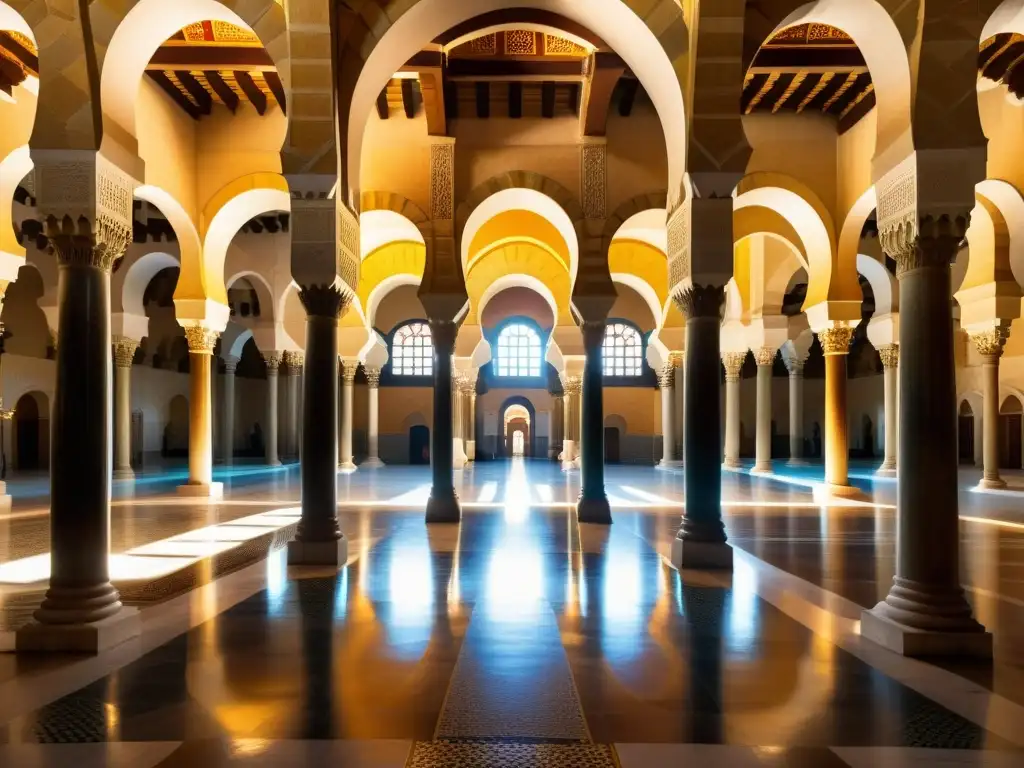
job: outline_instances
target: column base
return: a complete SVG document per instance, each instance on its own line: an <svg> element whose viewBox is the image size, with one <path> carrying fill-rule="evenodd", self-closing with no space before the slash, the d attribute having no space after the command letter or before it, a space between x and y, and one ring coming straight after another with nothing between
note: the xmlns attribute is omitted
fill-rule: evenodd
<svg viewBox="0 0 1024 768"><path fill-rule="evenodd" d="M182 496L202 498L219 499L223 497L223 482L197 483L190 483L178 486L175 491Z"/></svg>
<svg viewBox="0 0 1024 768"><path fill-rule="evenodd" d="M284 464L278 459L274 459L266 461L266 466L271 467L280 467Z"/></svg>
<svg viewBox="0 0 1024 768"><path fill-rule="evenodd" d="M774 471L772 464L770 462L766 464L755 464L751 471L754 474L772 474Z"/></svg>
<svg viewBox="0 0 1024 768"><path fill-rule="evenodd" d="M704 542L685 539L676 537L672 542L671 559L672 565L678 569L717 570L733 570L733 549L727 542Z"/></svg>
<svg viewBox="0 0 1024 768"><path fill-rule="evenodd" d="M656 468L666 470L678 469L683 467L683 462L680 460L676 460L672 459L668 460L662 459L656 464Z"/></svg>
<svg viewBox="0 0 1024 768"><path fill-rule="evenodd" d="M475 462L476 446L476 440L470 440L465 442L465 449L467 457L467 462Z"/></svg>
<svg viewBox="0 0 1024 768"><path fill-rule="evenodd" d="M135 481L135 472L130 468L123 468L121 469L115 469L112 476L114 481Z"/></svg>
<svg viewBox="0 0 1024 768"><path fill-rule="evenodd" d="M348 555L347 539L343 536L336 540L322 541L308 541L292 540L287 543L287 564L297 566L328 566L340 568L346 564Z"/></svg>
<svg viewBox="0 0 1024 768"><path fill-rule="evenodd" d="M951 657L969 656L974 658L991 659L993 652L993 636L974 621L977 631L951 631L918 629L898 622L882 613L888 606L883 601L873 609L863 611L861 621L861 634L864 638L900 655L912 657L946 656Z"/></svg>
<svg viewBox="0 0 1024 768"><path fill-rule="evenodd" d="M6 483L0 481L0 486L4 486L0 490L0 511L6 512L10 510L12 505L12 496L6 493Z"/></svg>
<svg viewBox="0 0 1024 768"><path fill-rule="evenodd" d="M976 487L979 490L1001 490L1007 488L1007 483L1001 478L983 478L979 482Z"/></svg>
<svg viewBox="0 0 1024 768"><path fill-rule="evenodd" d="M590 523L608 525L612 523L610 508L610 504L606 496L597 498L580 498L577 503L576 507L578 522L583 523Z"/></svg>
<svg viewBox="0 0 1024 768"><path fill-rule="evenodd" d="M573 459L573 467L576 469L582 469L582 459L581 455L577 456Z"/></svg>
<svg viewBox="0 0 1024 768"><path fill-rule="evenodd" d="M732 471L740 470L744 467L741 461L737 459L726 458L722 464L722 469Z"/></svg>
<svg viewBox="0 0 1024 768"><path fill-rule="evenodd" d="M356 465L351 461L344 462L340 462L338 466L338 472L342 474L349 474L354 473L357 469Z"/></svg>
<svg viewBox="0 0 1024 768"><path fill-rule="evenodd" d="M884 461L878 468L875 473L877 476L884 477L896 477L897 473L897 464L893 461Z"/></svg>
<svg viewBox="0 0 1024 768"><path fill-rule="evenodd" d="M138 608L122 607L113 615L95 622L72 624L43 624L35 620L16 631L15 647L18 652L79 653L97 654L141 635L141 621Z"/></svg>
<svg viewBox="0 0 1024 768"><path fill-rule="evenodd" d="M432 494L428 500L426 507L426 523L459 523L461 519L461 507L457 496L453 492L451 496L436 497Z"/></svg>
<svg viewBox="0 0 1024 768"><path fill-rule="evenodd" d="M567 460L563 459L561 463L561 469L564 471L571 471L577 469L577 466L572 458Z"/></svg>
<svg viewBox="0 0 1024 768"><path fill-rule="evenodd" d="M813 488L813 496L814 500L819 502L833 500L843 500L866 501L870 500L868 496L860 489L851 485L843 485L827 483L816 484Z"/></svg>
<svg viewBox="0 0 1024 768"><path fill-rule="evenodd" d="M385 467L385 463L378 457L368 457L360 466L359 464L360 468L373 469Z"/></svg>

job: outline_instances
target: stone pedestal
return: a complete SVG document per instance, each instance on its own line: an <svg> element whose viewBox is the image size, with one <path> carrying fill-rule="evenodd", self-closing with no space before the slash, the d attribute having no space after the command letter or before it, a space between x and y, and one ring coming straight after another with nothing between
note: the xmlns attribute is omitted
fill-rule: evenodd
<svg viewBox="0 0 1024 768"><path fill-rule="evenodd" d="M676 302L687 320L686 324L684 421L685 455L685 513L672 548L672 563L678 568L731 569L733 552L727 543L721 512L721 446L719 365L720 355L720 308L724 299L723 289L715 286L690 285L677 297ZM741 357L732 370L738 374Z"/></svg>
<svg viewBox="0 0 1024 768"><path fill-rule="evenodd" d="M115 391L114 395L115 409L115 447L113 480L134 480L135 474L131 466L131 365L138 346L137 341L123 337L115 338L113 347Z"/></svg>
<svg viewBox="0 0 1024 768"><path fill-rule="evenodd" d="M217 496L220 484L212 482L213 453L212 448L212 354L220 333L198 325L185 327L185 334L188 342L190 359L190 392L189 405L190 421L189 444L189 478L187 484L178 488L179 494L191 496Z"/></svg>
<svg viewBox="0 0 1024 768"><path fill-rule="evenodd" d="M975 619L960 586L956 400L950 268L964 234L963 222L945 216L920 218L918 235L902 221L891 224L880 220L880 240L897 263L901 312L900 335L899 479L897 502L897 567L892 588L884 600L862 615L862 636L904 655L991 656L991 637Z"/></svg>
<svg viewBox="0 0 1024 768"><path fill-rule="evenodd" d="M726 372L725 379L726 410L724 455L722 466L729 469L742 467L739 456L740 450L740 378L742 366L747 353L744 351L727 353L721 357Z"/></svg>
<svg viewBox="0 0 1024 768"><path fill-rule="evenodd" d="M579 522L584 523L610 524L612 520L604 482L604 459L603 373L602 352L606 322L583 321L582 328L585 351L585 360L581 396L582 417L581 428L581 457L582 487L576 509Z"/></svg>
<svg viewBox="0 0 1024 768"><path fill-rule="evenodd" d="M458 523L461 518L461 508L454 486L454 440L452 431L453 421L452 407L453 399L452 355L458 330L456 324L449 320L429 320L434 352L433 369L434 384L433 413L434 428L431 433L431 451L432 485L426 509L426 523Z"/></svg>
<svg viewBox="0 0 1024 768"><path fill-rule="evenodd" d="M351 303L351 297L335 286L313 285L300 287L299 297L306 311L306 338L303 379L304 390L302 399L304 427L301 431L303 443L300 449L301 497L301 515L294 541L288 544L288 565L317 565L340 567L346 560L346 551L337 516L337 429L339 408L337 338L339 318Z"/></svg>
<svg viewBox="0 0 1024 768"><path fill-rule="evenodd" d="M762 347L755 351L755 358L757 365L756 404L756 441L755 464L752 472L759 473L772 473L771 450L771 428L772 406L771 400L772 388L772 371L776 350L771 347Z"/></svg>
<svg viewBox="0 0 1024 768"><path fill-rule="evenodd" d="M33 622L17 630L14 649L18 652L40 652L97 654L139 637L141 633L141 619L138 609L130 607L122 607L117 612L106 618L94 622L65 624L47 624Z"/></svg>

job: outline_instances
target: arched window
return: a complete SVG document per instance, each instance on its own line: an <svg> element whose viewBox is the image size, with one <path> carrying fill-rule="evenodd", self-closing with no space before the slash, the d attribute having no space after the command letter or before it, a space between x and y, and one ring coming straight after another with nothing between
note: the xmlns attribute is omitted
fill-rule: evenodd
<svg viewBox="0 0 1024 768"><path fill-rule="evenodd" d="M641 376L643 366L643 340L638 330L632 325L620 322L615 322L607 324L605 338L603 344L603 372L605 376L624 377Z"/></svg>
<svg viewBox="0 0 1024 768"><path fill-rule="evenodd" d="M429 326L423 322L411 322L397 329L393 335L391 354L392 374L399 376L428 376L433 374L433 347Z"/></svg>
<svg viewBox="0 0 1024 768"><path fill-rule="evenodd" d="M511 323L501 331L498 338L497 355L495 362L495 374L499 377L540 377L542 356L540 337L535 329L524 323Z"/></svg>

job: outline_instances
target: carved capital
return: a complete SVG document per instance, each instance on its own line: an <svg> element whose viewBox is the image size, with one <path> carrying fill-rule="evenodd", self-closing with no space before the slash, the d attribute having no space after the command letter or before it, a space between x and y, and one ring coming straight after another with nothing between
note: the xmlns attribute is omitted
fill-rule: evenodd
<svg viewBox="0 0 1024 768"><path fill-rule="evenodd" d="M824 329L818 332L818 338L823 350L824 355L844 355L848 354L850 345L854 332L854 328L845 326L836 326Z"/></svg>
<svg viewBox="0 0 1024 768"><path fill-rule="evenodd" d="M920 222L920 231L914 242L908 245L904 244L903 250L897 253L886 252L897 261L897 279L901 278L907 273L924 268L943 268L948 269L954 260L966 233L967 218L963 216L954 218L948 215L943 215L937 218L926 216Z"/></svg>
<svg viewBox="0 0 1024 768"><path fill-rule="evenodd" d="M671 362L664 365L660 370L658 376L658 384L660 389L671 389L674 383L675 375L675 369Z"/></svg>
<svg viewBox="0 0 1024 768"><path fill-rule="evenodd" d="M675 368L683 368L686 354L682 351L672 351L669 355L669 363Z"/></svg>
<svg viewBox="0 0 1024 768"><path fill-rule="evenodd" d="M802 377L804 372L804 361L792 358L784 357L784 361L787 368L788 372L791 377Z"/></svg>
<svg viewBox="0 0 1024 768"><path fill-rule="evenodd" d="M566 377L564 388L565 393L571 396L578 396L582 391L582 377L578 375L570 375Z"/></svg>
<svg viewBox="0 0 1024 768"><path fill-rule="evenodd" d="M374 367L364 367L364 371L367 381L369 389L375 389L379 388L381 369Z"/></svg>
<svg viewBox="0 0 1024 768"><path fill-rule="evenodd" d="M223 358L225 367L225 375L235 375L238 363L239 363L239 358L234 356L227 356L229 357Z"/></svg>
<svg viewBox="0 0 1024 768"><path fill-rule="evenodd" d="M776 349L772 347L765 346L753 351L755 361L758 366L772 366L774 362L776 354Z"/></svg>
<svg viewBox="0 0 1024 768"><path fill-rule="evenodd" d="M352 386L359 367L359 362L356 360L342 360L342 375L343 381L346 386Z"/></svg>
<svg viewBox="0 0 1024 768"><path fill-rule="evenodd" d="M130 368L133 362L134 356L139 346L139 341L125 337L118 336L113 339L113 356L116 367L123 368Z"/></svg>
<svg viewBox="0 0 1024 768"><path fill-rule="evenodd" d="M314 285L302 286L299 291L299 298L308 316L338 319L346 312L352 301L353 295L335 284L329 285Z"/></svg>
<svg viewBox="0 0 1024 768"><path fill-rule="evenodd" d="M997 325L996 327L982 331L971 333L970 337L978 352L985 357L998 359L1002 355L1004 347L1009 335L1009 327L1004 325Z"/></svg>
<svg viewBox="0 0 1024 768"><path fill-rule="evenodd" d="M184 330L190 353L211 355L213 351L220 335L220 331L215 331L204 327L200 325L191 325L184 328Z"/></svg>
<svg viewBox="0 0 1024 768"><path fill-rule="evenodd" d="M722 361L725 369L727 381L737 381L739 380L742 367L747 355L746 351L741 352L728 352L722 355Z"/></svg>
<svg viewBox="0 0 1024 768"><path fill-rule="evenodd" d="M283 362L286 368L288 376L297 376L301 374L304 363L304 356L302 352L286 351L283 356Z"/></svg>
<svg viewBox="0 0 1024 768"><path fill-rule="evenodd" d="M271 352L264 355L264 360L267 370L268 375L278 375L278 371L282 361L282 354L275 352Z"/></svg>
<svg viewBox="0 0 1024 768"><path fill-rule="evenodd" d="M899 344L888 344L877 349L884 369L897 368L899 363Z"/></svg>
<svg viewBox="0 0 1024 768"><path fill-rule="evenodd" d="M583 336L584 348L589 353L600 349L604 342L607 324L604 319L599 321L584 321L581 325L581 331Z"/></svg>
<svg viewBox="0 0 1024 768"><path fill-rule="evenodd" d="M458 325L455 321L441 319L437 320L429 319L428 323L434 348L444 354L452 355L458 331Z"/></svg>
<svg viewBox="0 0 1024 768"><path fill-rule="evenodd" d="M708 318L719 319L724 301L724 288L720 286L691 284L673 296L674 302L687 319L696 318Z"/></svg>

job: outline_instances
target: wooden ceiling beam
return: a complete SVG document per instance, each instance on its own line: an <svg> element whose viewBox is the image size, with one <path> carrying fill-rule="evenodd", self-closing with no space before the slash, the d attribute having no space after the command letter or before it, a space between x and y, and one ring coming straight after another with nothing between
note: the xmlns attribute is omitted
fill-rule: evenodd
<svg viewBox="0 0 1024 768"><path fill-rule="evenodd" d="M443 67L428 67L420 70L419 75L420 93L429 136L447 136L447 127L449 108L446 87L446 77Z"/></svg>
<svg viewBox="0 0 1024 768"><path fill-rule="evenodd" d="M263 77L283 114L287 114L286 95L282 82L278 73L275 69L274 71L263 71Z"/></svg>
<svg viewBox="0 0 1024 768"><path fill-rule="evenodd" d="M265 114L267 107L267 99L265 94L256 85L250 74L245 71L233 71L235 78L243 92L261 116Z"/></svg>
<svg viewBox="0 0 1024 768"><path fill-rule="evenodd" d="M837 71L842 68L857 67L866 68L866 63L859 49L854 46L829 46L825 47L803 46L789 46L785 47L762 47L754 59L751 66L760 68L794 70L802 70L814 67L823 67L831 71Z"/></svg>
<svg viewBox="0 0 1024 768"><path fill-rule="evenodd" d="M17 58L23 67L31 74L38 77L39 69L39 65L38 56L27 49L11 35L5 31L0 31L0 46Z"/></svg>
<svg viewBox="0 0 1024 768"><path fill-rule="evenodd" d="M552 81L547 81L542 84L541 101L541 111L542 117L550 119L554 117L555 112L556 84Z"/></svg>
<svg viewBox="0 0 1024 768"><path fill-rule="evenodd" d="M22 67L18 64L0 55L0 81L6 85L2 88L9 94L13 92L13 87L20 85L28 77Z"/></svg>
<svg viewBox="0 0 1024 768"><path fill-rule="evenodd" d="M584 74L582 60L546 60L482 59L449 59L445 73L452 78L475 79L505 78L520 81L530 78L545 80L555 79L560 77L582 78ZM615 54L597 54L603 57L612 57L612 60L622 62Z"/></svg>
<svg viewBox="0 0 1024 768"><path fill-rule="evenodd" d="M587 76L583 82L580 110L580 126L581 136L605 136L608 114L614 88L626 70L625 63L616 54L599 51L593 55Z"/></svg>
<svg viewBox="0 0 1024 768"><path fill-rule="evenodd" d="M510 82L508 89L508 114L509 118L516 119L522 118L523 112L523 90L522 83L518 82Z"/></svg>
<svg viewBox="0 0 1024 768"><path fill-rule="evenodd" d="M239 105L240 101L239 97L230 87L218 72L214 70L204 71L204 75L214 92L231 112L235 113Z"/></svg>
<svg viewBox="0 0 1024 768"><path fill-rule="evenodd" d="M212 110L213 98L203 85L193 76L188 71L175 71L174 73L178 80L188 93L198 105L201 114L209 115Z"/></svg>
<svg viewBox="0 0 1024 768"><path fill-rule="evenodd" d="M180 46L171 47L163 46L156 50L146 69L204 71L210 69L256 71L277 70L273 61L264 48L221 46Z"/></svg>
<svg viewBox="0 0 1024 768"><path fill-rule="evenodd" d="M476 117L482 119L490 117L490 90L488 82L484 81L475 83L476 99Z"/></svg>
<svg viewBox="0 0 1024 768"><path fill-rule="evenodd" d="M191 117L195 120L199 119L201 115L200 111L174 84L162 71L150 71L146 73L169 97Z"/></svg>
<svg viewBox="0 0 1024 768"><path fill-rule="evenodd" d="M378 95L376 102L376 109L379 119L386 120L389 118L389 107L387 97L387 86L385 86Z"/></svg>
<svg viewBox="0 0 1024 768"><path fill-rule="evenodd" d="M622 85L618 107L618 114L622 117L630 117L639 88L639 80L635 78L625 78L621 81Z"/></svg>
<svg viewBox="0 0 1024 768"><path fill-rule="evenodd" d="M414 96L413 81L407 78L400 80L400 86L404 113L407 119L411 119L415 117L416 111L416 106Z"/></svg>

